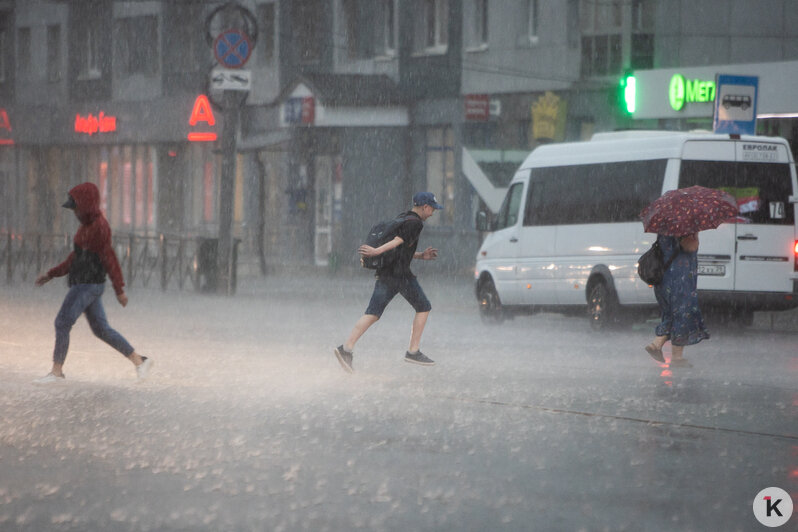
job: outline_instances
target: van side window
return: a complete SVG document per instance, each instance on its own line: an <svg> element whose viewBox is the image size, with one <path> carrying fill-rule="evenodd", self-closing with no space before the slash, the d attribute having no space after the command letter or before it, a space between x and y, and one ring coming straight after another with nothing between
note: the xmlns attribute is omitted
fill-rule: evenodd
<svg viewBox="0 0 798 532"><path fill-rule="evenodd" d="M639 221L638 215L642 209L661 194L663 179L667 160L630 161L617 163L606 163L538 168L532 170L524 225L559 225Z"/></svg>
<svg viewBox="0 0 798 532"><path fill-rule="evenodd" d="M496 219L494 230L499 230L516 225L522 197L523 183L516 183L511 186L504 200Z"/></svg>
<svg viewBox="0 0 798 532"><path fill-rule="evenodd" d="M794 205L789 202L792 186L789 166L785 164L738 162L683 160L680 167L679 188L685 188L695 185L724 190L736 198L739 210L737 222L776 225L794 225Z"/></svg>

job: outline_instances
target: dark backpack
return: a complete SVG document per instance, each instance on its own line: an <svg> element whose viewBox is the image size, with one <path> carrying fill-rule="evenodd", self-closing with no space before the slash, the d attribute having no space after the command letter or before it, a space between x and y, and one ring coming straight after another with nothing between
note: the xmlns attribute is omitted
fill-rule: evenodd
<svg viewBox="0 0 798 532"><path fill-rule="evenodd" d="M661 283L665 273L668 269L673 261L679 253L679 250L673 254L668 261L664 261L663 253L658 241L655 241L650 248L638 259L638 275L646 284L656 286Z"/></svg>
<svg viewBox="0 0 798 532"><path fill-rule="evenodd" d="M398 228L408 218L402 214L393 219L380 221L371 228L364 242L367 245L376 248L392 240L396 237ZM375 270L382 269L392 266L396 261L399 255L399 250L400 246L373 257L367 257L361 256L360 260L362 267Z"/></svg>

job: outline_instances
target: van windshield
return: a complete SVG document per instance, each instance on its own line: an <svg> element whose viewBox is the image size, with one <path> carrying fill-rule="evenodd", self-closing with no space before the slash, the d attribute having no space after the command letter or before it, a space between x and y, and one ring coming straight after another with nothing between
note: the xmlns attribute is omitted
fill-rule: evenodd
<svg viewBox="0 0 798 532"><path fill-rule="evenodd" d="M788 164L710 161L682 160L679 179L679 188L685 188L695 185L725 190L737 199L738 208L737 223L748 223L778 225L792 225L794 221L794 206L788 201L792 193L790 169Z"/></svg>

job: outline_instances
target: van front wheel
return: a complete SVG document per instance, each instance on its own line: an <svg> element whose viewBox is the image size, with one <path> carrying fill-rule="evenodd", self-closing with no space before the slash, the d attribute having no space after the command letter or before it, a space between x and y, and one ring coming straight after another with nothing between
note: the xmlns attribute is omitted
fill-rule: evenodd
<svg viewBox="0 0 798 532"><path fill-rule="evenodd" d="M503 323L505 317L505 313L498 295L492 280L487 280L481 283L478 294L480 316L483 322L492 325Z"/></svg>
<svg viewBox="0 0 798 532"><path fill-rule="evenodd" d="M615 303L611 293L604 282L598 282L591 288L588 299L588 313L591 329L595 331L605 330L615 320Z"/></svg>

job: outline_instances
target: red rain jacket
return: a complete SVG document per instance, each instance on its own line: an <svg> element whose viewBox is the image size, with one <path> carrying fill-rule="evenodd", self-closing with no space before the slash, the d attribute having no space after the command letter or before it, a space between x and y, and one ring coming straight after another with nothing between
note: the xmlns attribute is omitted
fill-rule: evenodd
<svg viewBox="0 0 798 532"><path fill-rule="evenodd" d="M124 282L120 266L111 242L111 229L100 209L100 194L98 188L92 183L83 183L71 189L69 193L76 203L75 212L81 224L74 238L74 249L65 261L46 272L51 277L59 277L69 274L69 286L87 283L104 283L106 273L110 278L116 294L124 293Z"/></svg>

